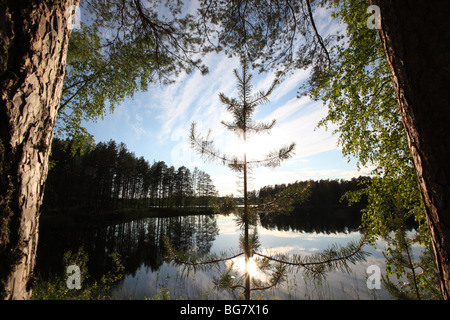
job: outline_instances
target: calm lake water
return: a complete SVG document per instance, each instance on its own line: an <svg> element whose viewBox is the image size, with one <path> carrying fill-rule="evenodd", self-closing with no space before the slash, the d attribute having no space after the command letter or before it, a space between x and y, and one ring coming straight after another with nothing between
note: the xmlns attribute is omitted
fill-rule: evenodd
<svg viewBox="0 0 450 320"><path fill-rule="evenodd" d="M239 252L239 238L242 232L236 225L234 215L193 215L179 217L149 218L99 227L78 226L51 228L41 222L37 264L38 272L45 278L50 274L61 273L63 269L63 253L69 250L76 251L82 245L89 255L89 274L95 277L104 273L108 266L108 253L117 252L122 255L126 269L124 278L115 287L112 293L113 299L144 299L160 294L162 288L167 288L172 299L238 299L239 289L234 293L213 288L212 278L219 275L215 269L186 273L182 267L169 264L163 258L168 255L163 244L163 236L168 235L174 249L193 252L197 255L226 252L230 254ZM334 244L346 245L350 241L360 241L361 235L357 230L358 222L341 209L332 213L335 219L328 219L326 215L319 218L309 213L293 217L284 217L277 219L261 219L257 227L260 244L259 252L266 253L271 252L308 255L319 252ZM280 286L260 293L256 292L251 296L270 299L390 299L389 295L384 288L371 290L367 288L367 266L378 265L384 274L384 258L381 251L385 244L380 240L375 248L364 245L364 250L370 253L365 262L351 266L350 273L336 272L328 272L326 280L319 283L306 279L301 269L289 274L288 280ZM254 276L264 281L266 275L257 271ZM243 264L243 255L235 261L238 268ZM417 254L421 248L414 248Z"/></svg>

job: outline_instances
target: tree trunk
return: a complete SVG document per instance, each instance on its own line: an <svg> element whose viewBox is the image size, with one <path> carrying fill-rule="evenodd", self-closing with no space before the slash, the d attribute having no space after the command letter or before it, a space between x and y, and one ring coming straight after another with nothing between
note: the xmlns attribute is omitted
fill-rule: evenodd
<svg viewBox="0 0 450 320"><path fill-rule="evenodd" d="M2 0L0 7L0 86L1 90L0 109L0 203L0 297L4 299L27 299L31 297L32 275L35 264L38 235L39 208L42 201L45 181L47 176L48 162L55 120L62 90L70 29L68 25L72 16L71 6L78 4L78 0L45 1L23 0Z"/></svg>
<svg viewBox="0 0 450 320"><path fill-rule="evenodd" d="M448 0L419 1L397 0L370 0L371 4L379 6L381 14L381 27L378 31L388 61L411 151L436 257L444 300L450 298L450 141L450 30L449 26L450 6Z"/></svg>

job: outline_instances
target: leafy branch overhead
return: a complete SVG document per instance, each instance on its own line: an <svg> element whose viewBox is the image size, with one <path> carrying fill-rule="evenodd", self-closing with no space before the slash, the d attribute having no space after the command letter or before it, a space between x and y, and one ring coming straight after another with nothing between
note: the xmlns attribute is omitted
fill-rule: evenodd
<svg viewBox="0 0 450 320"><path fill-rule="evenodd" d="M332 59L327 48L333 41L341 39L338 33L322 38L318 32L314 18L314 11L319 7L331 7L335 2L323 0L286 1L276 0L272 1L246 0L219 1L215 0L200 0L198 26L207 41L214 49L223 51L230 56L246 57L253 68L257 68L262 72L272 69L277 69L281 73L285 73L295 68L307 68L311 66L322 68L330 65Z"/></svg>
<svg viewBox="0 0 450 320"><path fill-rule="evenodd" d="M247 58L252 67L259 67L261 71L276 68L282 74L294 68L306 68L312 65L323 66L330 61L327 47L335 37L330 35L324 39L318 34L314 21L313 12L317 6L328 6L324 1L225 1L200 0L198 10L190 11L187 1L103 0L87 0L82 2L82 9L88 20L81 22L81 28L73 30L69 47L66 73L56 129L57 134L61 137L67 136L75 140L78 148L94 140L81 123L88 121L96 121L111 112L127 98L132 98L137 92L146 90L151 83L171 83L182 72L198 70L204 75L209 69L201 60L204 55L213 51ZM248 134L268 130L276 123L252 124L250 120L247 124ZM273 88L256 94L253 103L266 103L267 96ZM221 95L225 104L234 105ZM235 159L229 159L233 164Z"/></svg>
<svg viewBox="0 0 450 320"><path fill-rule="evenodd" d="M200 57L209 50L202 43L200 36L188 26L193 24L195 19L192 15L181 15L182 2L171 2L166 6L171 17L162 17L158 14L157 5L162 1L156 1L150 5L147 1L135 0L131 1L115 0L110 1L98 0L90 0L82 3L82 10L95 19L80 22L81 29L73 29L68 50L66 75L56 125L56 130L59 136L68 136L78 141L78 149L87 142L92 142L92 137L82 126L83 121L96 121L104 117L108 111L113 112L117 106L127 98L132 98L137 92L146 91L151 83L171 83L183 71L189 73L195 69L204 74L208 72L208 68L201 62Z"/></svg>

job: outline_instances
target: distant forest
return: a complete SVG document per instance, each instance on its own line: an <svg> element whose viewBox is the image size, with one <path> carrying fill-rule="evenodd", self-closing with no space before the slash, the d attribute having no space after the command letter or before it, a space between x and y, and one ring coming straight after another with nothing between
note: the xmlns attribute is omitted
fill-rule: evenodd
<svg viewBox="0 0 450 320"><path fill-rule="evenodd" d="M308 191L308 197L300 202L294 203L294 206L298 208L313 207L327 207L348 206L348 202L343 197L344 194L350 191L360 190L364 185L370 181L371 177L359 176L361 177L349 179L351 180L337 179L313 180L299 182L303 184L309 184ZM252 193L251 196L253 199L258 198L259 202L261 202L268 198L273 197L290 186L292 184L278 184L273 186L272 185L266 186ZM366 199L362 199L355 207L365 207L367 203Z"/></svg>
<svg viewBox="0 0 450 320"><path fill-rule="evenodd" d="M308 184L308 196L304 199L293 203L293 211L287 215L283 214L277 215L265 215L261 216L261 222L262 226L269 229L285 230L293 230L303 232L321 232L325 233L342 232L342 230L357 231L361 224L362 212L361 210L367 206L367 199L363 196L359 202L349 207L348 201L343 197L347 192L360 190L370 181L370 177L361 176L348 180L340 179L312 180L300 182L305 185ZM253 199L260 203L273 197L290 186L290 184L279 184L281 185L267 186L263 187L257 192L253 194Z"/></svg>
<svg viewBox="0 0 450 320"><path fill-rule="evenodd" d="M70 140L63 140L55 138L53 142L51 158L51 166L48 176L42 211L63 214L71 212L94 212L99 213L130 210L166 209L204 211L208 209L212 201L218 198L216 188L209 174L196 168L192 171L184 166L177 168L168 165L163 161L155 161L151 163L129 151L124 143L117 143L111 139L108 143L101 142L92 147L88 147L84 150L73 153ZM349 206L346 202L340 200L346 192L360 189L363 182L367 182L370 178L366 177L361 177L348 180L309 180L308 199L294 203L295 208ZM291 184L278 184L263 187L249 193L249 200L253 203L261 203L287 188ZM358 208L365 206L365 201L362 201Z"/></svg>
<svg viewBox="0 0 450 320"><path fill-rule="evenodd" d="M119 144L112 140L107 143L100 142L93 147L73 154L71 150L71 141L54 138L52 147L51 164L46 185L43 207L43 212L56 212L60 213L75 212L107 212L119 210L137 210L151 208L175 208L187 207L206 208L210 199L218 194L209 174L196 168L192 171L184 166L177 168L173 166L168 167L164 161L155 161L151 164L142 157L136 157L134 153L129 151L124 143Z"/></svg>

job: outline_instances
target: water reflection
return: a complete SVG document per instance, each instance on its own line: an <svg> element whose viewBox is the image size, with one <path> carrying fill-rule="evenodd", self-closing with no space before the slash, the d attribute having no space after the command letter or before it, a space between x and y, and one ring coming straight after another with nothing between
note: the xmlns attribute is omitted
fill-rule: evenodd
<svg viewBox="0 0 450 320"><path fill-rule="evenodd" d="M103 274L107 266L108 254L115 251L122 255L126 269L124 278L115 291L115 297L123 299L140 299L153 296L164 286L168 285L172 298L204 299L206 294L209 299L232 299L238 297L232 293L213 289L212 278L217 275L214 270L187 274L183 274L182 269L165 263L167 252L163 242L165 235L169 236L173 248L200 256L213 253L242 251L242 235L245 231L236 224L235 217L219 215L197 215L181 217L150 218L105 226L94 227L86 225L68 226L60 225L56 228L42 221L41 226L37 265L38 270L43 277L51 273L64 273L62 255L69 250L75 251L82 246L89 255L89 273L95 277ZM300 218L292 215L268 219L264 217L253 227L249 228L248 234L253 236L252 246L258 246L258 250L268 254L272 252L308 255L321 251L332 243L346 243L350 240L358 240L360 236L359 232L353 230L352 224L338 228L339 214L336 219L326 218L317 226L308 225L301 228ZM305 295L305 290L311 290L309 286L305 286L300 272L291 276L285 285L267 293L266 298L297 299L311 298L312 294ZM254 256L249 255L249 263L247 270L253 279L267 281L269 277L255 266ZM351 280L345 275L336 272L329 277L332 290L341 291L341 282ZM243 255L233 260L239 276L245 275L245 258ZM384 257L374 249L367 263L378 264L383 269ZM355 268L359 274L359 286L365 288L365 266ZM298 292L294 295L292 287L297 287Z"/></svg>
<svg viewBox="0 0 450 320"><path fill-rule="evenodd" d="M169 236L176 250L190 251L197 254L204 254L208 253L219 231L215 217L206 215L174 217L142 219L123 223L99 227L79 226L60 226L56 228L42 222L38 252L37 269L42 277L46 277L51 273L56 274L61 273L63 266L63 253L70 250L75 251L82 246L89 255L89 271L93 276L100 275L104 272L108 259L108 253L117 252L124 258L128 274L135 274L137 270L143 266L152 271L157 271L162 265L167 254L163 241L164 236Z"/></svg>
<svg viewBox="0 0 450 320"><path fill-rule="evenodd" d="M281 214L277 215L263 215L260 220L262 226L267 229L273 229L285 231L289 231L291 230L299 232L318 233L327 233L325 234L344 232L348 231L349 232L358 230L361 224L361 213L359 208L349 207L308 207L304 208L297 208L295 211L288 215Z"/></svg>
<svg viewBox="0 0 450 320"><path fill-rule="evenodd" d="M289 273L296 272L301 268L309 276L322 279L326 278L326 273L338 270L349 270L349 263L357 263L365 260L367 253L362 249L363 240L340 246L330 242L323 253L313 253L308 256L294 254L286 255L286 249L267 254L261 252L261 244L258 233L258 226L272 229L277 225L279 230L298 232L305 224L297 223L302 220L310 222L316 220L311 218L309 212L296 211L289 215L265 214L249 208L244 208L243 212L236 212L236 223L243 230L239 242L240 246L244 255L244 261L236 265L236 263L227 264L228 268L221 279L215 283L221 287L233 289L242 288L244 299L251 299L252 292L268 290L280 285L286 281ZM328 220L328 233L331 227L335 232L339 222L346 221L351 223L341 227L347 232L350 228L356 230L362 220L359 213L356 219L350 219L353 212L343 212L339 214L329 214L329 211L322 210L316 212L315 218L319 217L320 221ZM232 273L233 269L243 274L243 279L229 279L228 275ZM325 224L321 223L319 227L323 228ZM311 224L306 224L306 227L311 227ZM223 258L226 262L229 258ZM286 225L287 221L292 223ZM351 222L355 223L354 228ZM352 216L356 216L354 211Z"/></svg>
<svg viewBox="0 0 450 320"><path fill-rule="evenodd" d="M257 262L256 262L254 257L249 258L247 264L245 257L240 257L233 259L229 262L228 263L230 268L234 268L241 274L245 274L247 271L249 275L252 278L263 281L267 281L268 279L267 275L258 267Z"/></svg>

